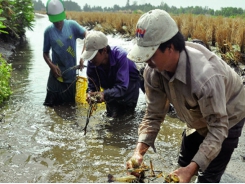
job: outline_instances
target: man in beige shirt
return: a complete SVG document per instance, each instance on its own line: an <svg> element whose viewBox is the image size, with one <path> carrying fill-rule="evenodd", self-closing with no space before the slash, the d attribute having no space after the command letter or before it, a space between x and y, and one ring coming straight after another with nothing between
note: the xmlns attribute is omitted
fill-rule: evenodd
<svg viewBox="0 0 245 184"><path fill-rule="evenodd" d="M241 77L220 58L200 44L195 43L185 42L183 36L179 31L175 22L168 13L163 10L156 9L143 14L138 21L136 27L137 43L128 54L128 58L136 62L146 62L148 65L144 72L145 88L147 107L145 115L138 129L139 136L136 148L132 157L127 163L127 168L131 167L130 160L135 158L140 164L143 160L143 156L150 146L155 150L154 143L160 128L168 109L170 102L174 105L177 115L182 121L186 123L187 128L184 132L178 162L180 167L172 173L178 175L180 182L190 182L191 178L198 172L197 182L219 182L222 176L234 150L237 146L245 119L245 91Z"/></svg>

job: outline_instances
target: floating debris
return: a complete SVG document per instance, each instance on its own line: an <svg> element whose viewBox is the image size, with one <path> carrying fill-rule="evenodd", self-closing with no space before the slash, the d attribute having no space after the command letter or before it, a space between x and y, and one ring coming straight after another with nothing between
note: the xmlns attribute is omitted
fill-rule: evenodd
<svg viewBox="0 0 245 184"><path fill-rule="evenodd" d="M4 122L4 119L5 115L4 114L0 114L0 122Z"/></svg>
<svg viewBox="0 0 245 184"><path fill-rule="evenodd" d="M163 178L163 182L168 183L179 183L179 179L177 175L175 174L168 174L164 175L162 171L156 171L153 169L153 165L151 159L150 162L150 167L146 165L143 163L139 166L138 162L134 161L136 160L131 160L130 159L132 168L128 169L127 170L127 171L129 175L121 177L114 177L113 175L109 174L108 177L108 182L115 182L134 183L141 183L147 181L147 180L152 182L157 179L159 178Z"/></svg>
<svg viewBox="0 0 245 184"><path fill-rule="evenodd" d="M168 183L179 183L179 179L177 175L175 174L170 174L165 177L165 182Z"/></svg>
<svg viewBox="0 0 245 184"><path fill-rule="evenodd" d="M87 113L87 117L85 127L83 128L84 134L85 135L86 135L87 129L88 123L89 125L89 120L94 110L95 111L97 108L97 102L93 102L92 104L91 102Z"/></svg>
<svg viewBox="0 0 245 184"><path fill-rule="evenodd" d="M130 183L136 182L138 179L137 177L133 175L129 175L121 177L114 177L113 175L109 174L108 175L108 181L109 183L113 182L117 182Z"/></svg>
<svg viewBox="0 0 245 184"><path fill-rule="evenodd" d="M244 163L245 161L245 155L241 155L241 158Z"/></svg>

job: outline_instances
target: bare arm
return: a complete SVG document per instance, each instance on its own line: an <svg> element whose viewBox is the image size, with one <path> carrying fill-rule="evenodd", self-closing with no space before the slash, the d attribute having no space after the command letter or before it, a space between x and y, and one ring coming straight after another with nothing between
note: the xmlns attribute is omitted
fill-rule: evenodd
<svg viewBox="0 0 245 184"><path fill-rule="evenodd" d="M147 144L140 142L138 142L135 150L133 155L129 161L127 163L127 169L132 168L131 160L133 160L138 161L136 162L140 165L143 161L143 157L145 153L146 153L149 147Z"/></svg>
<svg viewBox="0 0 245 184"><path fill-rule="evenodd" d="M61 77L61 72L59 68L59 67L52 63L52 61L49 55L49 53L43 53L43 57L46 62L50 68L53 74L56 78Z"/></svg>

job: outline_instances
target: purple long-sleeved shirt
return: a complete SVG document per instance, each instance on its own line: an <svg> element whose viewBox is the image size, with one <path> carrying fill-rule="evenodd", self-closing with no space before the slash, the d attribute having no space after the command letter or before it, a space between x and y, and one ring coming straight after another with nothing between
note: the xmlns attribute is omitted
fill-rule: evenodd
<svg viewBox="0 0 245 184"><path fill-rule="evenodd" d="M97 67L90 62L88 62L87 71L87 75L89 80L88 87L88 91L99 91L101 86L104 90L104 95L105 101L126 97L125 99L130 102L130 98L127 97L132 95L129 95L140 88L129 88L129 81L137 83L139 82L139 73L136 67L135 63L127 58L127 52L123 48L116 46L111 46L111 53L110 51L109 56L110 68L108 73L101 66L97 66Z"/></svg>

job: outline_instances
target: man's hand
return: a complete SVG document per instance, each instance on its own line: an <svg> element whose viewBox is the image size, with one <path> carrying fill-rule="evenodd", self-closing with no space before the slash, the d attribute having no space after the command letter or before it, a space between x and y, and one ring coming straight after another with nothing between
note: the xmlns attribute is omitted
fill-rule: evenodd
<svg viewBox="0 0 245 184"><path fill-rule="evenodd" d="M185 167L181 167L174 171L173 174L176 174L178 176L180 184L181 183L188 183L190 182L192 177L196 174L199 168L199 167L195 162L191 162L188 166Z"/></svg>
<svg viewBox="0 0 245 184"><path fill-rule="evenodd" d="M126 168L127 170L130 169L134 168L141 165L143 161L143 157L147 150L148 150L149 146L144 143L139 142L137 145L133 155L127 162L126 164ZM136 176L137 178L139 175L139 173L131 173L131 174Z"/></svg>
<svg viewBox="0 0 245 184"><path fill-rule="evenodd" d="M147 144L140 142L138 142L133 155L129 161L127 163L127 169L134 168L133 164L132 166L132 160L133 162L135 161L139 164L137 165L141 165L141 164L143 161L143 157L144 155L147 151L149 147Z"/></svg>
<svg viewBox="0 0 245 184"><path fill-rule="evenodd" d="M50 68L55 78L61 77L62 75L61 76L61 71L57 65L53 64L52 65L51 63Z"/></svg>
<svg viewBox="0 0 245 184"><path fill-rule="evenodd" d="M81 57L80 60L80 69L79 67L80 71L82 71L84 67L83 63L84 65L84 61Z"/></svg>
<svg viewBox="0 0 245 184"><path fill-rule="evenodd" d="M105 101L104 98L104 92L97 92L97 94L95 95L98 103L101 103Z"/></svg>
<svg viewBox="0 0 245 184"><path fill-rule="evenodd" d="M104 93L102 92L90 92L88 93L87 94L86 100L89 104L92 103L96 103L94 102L98 103L101 103L105 101L104 98Z"/></svg>
<svg viewBox="0 0 245 184"><path fill-rule="evenodd" d="M143 161L143 155L142 155L138 153L134 153L134 155L127 161L126 166L127 169L130 169L139 167Z"/></svg>
<svg viewBox="0 0 245 184"><path fill-rule="evenodd" d="M86 96L86 100L89 104L94 103L96 102L96 98L95 100L94 95L95 92L91 92L91 91L87 93Z"/></svg>

